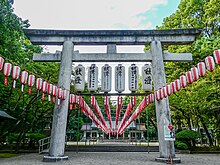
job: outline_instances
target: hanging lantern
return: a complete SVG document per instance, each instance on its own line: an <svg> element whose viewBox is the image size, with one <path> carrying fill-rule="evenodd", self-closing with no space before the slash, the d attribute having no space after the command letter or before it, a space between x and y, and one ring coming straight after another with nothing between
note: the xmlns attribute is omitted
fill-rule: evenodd
<svg viewBox="0 0 220 165"><path fill-rule="evenodd" d="M155 91L155 97L158 102L161 98L160 97L160 90L159 89Z"/></svg>
<svg viewBox="0 0 220 165"><path fill-rule="evenodd" d="M176 91L179 91L181 88L181 83L179 79L177 79L173 82L175 82Z"/></svg>
<svg viewBox="0 0 220 165"><path fill-rule="evenodd" d="M20 67L18 66L13 66L12 73L12 78L14 79L13 84L13 88L17 87L16 86L16 80L19 78L20 74Z"/></svg>
<svg viewBox="0 0 220 165"><path fill-rule="evenodd" d="M52 88L52 98L54 103L55 103L57 91L57 86L53 85Z"/></svg>
<svg viewBox="0 0 220 165"><path fill-rule="evenodd" d="M160 97L161 101L164 97L164 94L163 87L159 89Z"/></svg>
<svg viewBox="0 0 220 165"><path fill-rule="evenodd" d="M110 66L107 64L106 64L102 67L101 72L102 70L101 81L101 91L106 92L110 92L111 90L112 73L112 69L111 66Z"/></svg>
<svg viewBox="0 0 220 165"><path fill-rule="evenodd" d="M206 70L205 63L203 62L199 62L197 65L198 70L199 74L199 76L204 77L206 74Z"/></svg>
<svg viewBox="0 0 220 165"><path fill-rule="evenodd" d="M167 91L169 97L173 92L171 85L172 84L168 84L167 83L166 88Z"/></svg>
<svg viewBox="0 0 220 165"><path fill-rule="evenodd" d="M191 84L193 81L192 73L193 72L190 71L186 72L186 79L188 84Z"/></svg>
<svg viewBox="0 0 220 165"><path fill-rule="evenodd" d="M92 64L88 69L88 90L91 91L97 91L98 89L98 67L94 64Z"/></svg>
<svg viewBox="0 0 220 165"><path fill-rule="evenodd" d="M197 81L199 79L199 75L197 67L195 67L191 68L191 69L193 80L193 81Z"/></svg>
<svg viewBox="0 0 220 165"><path fill-rule="evenodd" d="M36 83L36 87L39 92L42 88L42 81L43 83L42 78L37 78Z"/></svg>
<svg viewBox="0 0 220 165"><path fill-rule="evenodd" d="M142 68L142 90L145 91L151 91L152 89L152 68L150 64L145 64Z"/></svg>
<svg viewBox="0 0 220 165"><path fill-rule="evenodd" d="M34 85L35 81L35 76L31 74L32 75L29 75L28 79L28 83L29 89L28 90L28 94L31 94L33 85Z"/></svg>
<svg viewBox="0 0 220 165"><path fill-rule="evenodd" d="M154 103L154 94L149 94L148 97L149 95L149 99L150 103Z"/></svg>
<svg viewBox="0 0 220 165"><path fill-rule="evenodd" d="M24 89L24 85L27 83L28 73L27 71L22 71L20 79L21 84L22 84L21 90L23 93Z"/></svg>
<svg viewBox="0 0 220 165"><path fill-rule="evenodd" d="M119 65L115 67L115 91L119 92L123 92L125 89L125 67L120 64L117 64Z"/></svg>
<svg viewBox="0 0 220 165"><path fill-rule="evenodd" d="M10 63L4 63L4 66L3 73L5 77L4 78L4 85L6 85L7 87L8 83L8 76L10 76L12 67L12 64Z"/></svg>
<svg viewBox="0 0 220 165"><path fill-rule="evenodd" d="M216 64L220 64L220 50L215 50L213 53Z"/></svg>
<svg viewBox="0 0 220 165"><path fill-rule="evenodd" d="M83 91L84 91L85 87L85 67L83 67L80 63L79 65L75 67L75 82L74 80L75 86L74 85L75 91L80 91L78 92Z"/></svg>
<svg viewBox="0 0 220 165"><path fill-rule="evenodd" d="M66 99L68 94L67 90L63 89L65 90L62 90L62 100L65 100Z"/></svg>
<svg viewBox="0 0 220 165"><path fill-rule="evenodd" d="M171 83L172 93L174 93L176 92L176 86L175 82L171 82L170 85Z"/></svg>
<svg viewBox="0 0 220 165"><path fill-rule="evenodd" d="M168 95L167 89L165 85L162 89L163 89L164 97L166 98Z"/></svg>
<svg viewBox="0 0 220 165"><path fill-rule="evenodd" d="M70 111L71 109L72 111L73 107L75 96L74 94L70 94L69 98L70 106Z"/></svg>
<svg viewBox="0 0 220 165"><path fill-rule="evenodd" d="M51 84L47 83L47 89L48 99L49 103L51 100L51 96L53 88L53 85Z"/></svg>
<svg viewBox="0 0 220 165"><path fill-rule="evenodd" d="M60 99L62 99L62 89L61 88L57 88L57 96L58 100L57 104L60 105Z"/></svg>
<svg viewBox="0 0 220 165"><path fill-rule="evenodd" d="M215 65L214 60L212 56L207 56L205 59L206 68L210 71L213 71L215 69Z"/></svg>
<svg viewBox="0 0 220 165"><path fill-rule="evenodd" d="M182 88L186 87L187 84L186 77L187 76L184 75L180 76L180 81L181 87L184 87Z"/></svg>
<svg viewBox="0 0 220 165"><path fill-rule="evenodd" d="M44 92L45 94L47 92L47 88L48 84L45 80L42 84L42 93L43 91L42 96L42 100L44 100L45 96Z"/></svg>
<svg viewBox="0 0 220 165"><path fill-rule="evenodd" d="M0 57L0 70L2 70L4 65L4 58L2 57Z"/></svg>
<svg viewBox="0 0 220 165"><path fill-rule="evenodd" d="M138 67L134 64L132 64L129 68L128 70L129 74L128 73L129 79L129 90L132 91L137 91L138 89L138 77L139 79L138 75L139 77L139 72Z"/></svg>

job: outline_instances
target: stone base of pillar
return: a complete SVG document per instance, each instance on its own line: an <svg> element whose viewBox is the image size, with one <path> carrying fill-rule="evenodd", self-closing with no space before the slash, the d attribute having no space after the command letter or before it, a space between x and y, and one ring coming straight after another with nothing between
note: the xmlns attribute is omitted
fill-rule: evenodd
<svg viewBox="0 0 220 165"><path fill-rule="evenodd" d="M159 162L163 162L167 163L168 162L168 158L164 158L159 157L155 159L155 160ZM177 164L175 163L181 163L181 159L179 158L173 158L173 163Z"/></svg>
<svg viewBox="0 0 220 165"><path fill-rule="evenodd" d="M58 157L50 156L44 156L43 158L43 162L59 162L63 161L68 160L68 156L62 156Z"/></svg>

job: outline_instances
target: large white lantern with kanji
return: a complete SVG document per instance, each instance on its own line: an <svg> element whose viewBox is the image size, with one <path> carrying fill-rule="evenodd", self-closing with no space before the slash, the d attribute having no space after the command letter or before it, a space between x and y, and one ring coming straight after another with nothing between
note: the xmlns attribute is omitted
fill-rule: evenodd
<svg viewBox="0 0 220 165"><path fill-rule="evenodd" d="M139 72L138 67L134 64L133 64L129 67L128 71L129 81L129 90L132 91L137 91L138 89L138 80Z"/></svg>
<svg viewBox="0 0 220 165"><path fill-rule="evenodd" d="M80 91L78 92L83 91L84 91L85 87L85 67L83 67L80 63L79 65L75 67L75 79L74 84L75 84L74 88L75 86L75 91Z"/></svg>
<svg viewBox="0 0 220 165"><path fill-rule="evenodd" d="M101 77L101 91L106 92L110 92L111 90L112 73L112 69L111 66L110 66L107 64L106 64L102 67L101 72L102 72Z"/></svg>
<svg viewBox="0 0 220 165"><path fill-rule="evenodd" d="M152 89L152 68L150 64L145 64L142 68L142 90L145 91L151 91Z"/></svg>
<svg viewBox="0 0 220 165"><path fill-rule="evenodd" d="M88 90L91 91L96 91L98 88L98 67L94 64L92 64L88 69Z"/></svg>
<svg viewBox="0 0 220 165"><path fill-rule="evenodd" d="M125 89L125 67L120 64L117 64L119 65L115 67L115 91L119 92L123 92Z"/></svg>

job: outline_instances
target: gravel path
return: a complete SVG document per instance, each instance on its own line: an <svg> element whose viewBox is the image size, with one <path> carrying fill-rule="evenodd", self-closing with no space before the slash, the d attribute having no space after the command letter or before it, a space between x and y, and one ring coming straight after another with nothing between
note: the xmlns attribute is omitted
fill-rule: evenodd
<svg viewBox="0 0 220 165"><path fill-rule="evenodd" d="M135 152L134 153L130 152L126 153L127 152L121 152L119 153L113 152L93 153L95 152L89 153L84 153L86 152L81 153L67 152L69 153L65 154L69 156L69 160L67 161L56 163L43 163L42 161L43 155L35 154L31 154L23 155L11 158L4 159L0 159L0 165L47 165L56 164L61 165L59 164L68 165L161 165L166 163L162 163L156 162L153 160L160 154L156 153L150 153L150 154L142 152L141 153ZM182 163L180 164L189 165L220 165L220 155L218 154L177 154L176 156L181 158Z"/></svg>

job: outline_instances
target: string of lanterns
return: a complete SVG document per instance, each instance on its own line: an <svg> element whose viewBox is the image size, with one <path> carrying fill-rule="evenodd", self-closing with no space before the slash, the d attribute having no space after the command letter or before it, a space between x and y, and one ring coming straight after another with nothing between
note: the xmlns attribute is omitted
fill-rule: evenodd
<svg viewBox="0 0 220 165"><path fill-rule="evenodd" d="M191 84L196 81L201 77L207 76L206 75L206 69L211 72L214 71L215 67L215 64L220 64L220 50L216 50L213 52L213 56L210 56L210 55L205 58L204 62L200 62L196 65L197 66L190 69L190 70L185 73L185 75L181 75L180 77L169 84L167 84L163 87L159 89L154 92L155 96L155 99L158 101L171 95L184 88L188 85Z"/></svg>
<svg viewBox="0 0 220 165"><path fill-rule="evenodd" d="M215 63L218 64L220 64L220 50L215 50L213 53L213 58L212 56L208 56L205 58L205 62L199 62L196 67L191 68L189 72L188 70L185 74L186 75L181 75L179 79L175 80L169 84L167 84L163 87L155 91L154 90L154 94L151 94L145 97L144 98L140 104L125 124L123 122L122 129L118 130L118 134L121 135L124 131L131 123L131 122L135 120L139 115L150 103L154 103L154 99L156 99L158 101L162 100L162 99L167 97L173 94L190 84L199 79L199 77L203 77L206 76L206 69L212 72L215 68Z"/></svg>
<svg viewBox="0 0 220 165"><path fill-rule="evenodd" d="M45 94L48 94L48 101L51 101L51 93L53 97L53 101L55 104L55 99L57 95L58 99L58 105L62 104L61 103L60 99L63 100L65 100L68 93L67 90L60 88L58 88L54 85L42 80L42 78L37 78L35 83L35 75L31 74L30 74L26 71L21 71L21 69L18 65L12 66L12 64L8 62L5 62L4 58L0 56L0 70L2 70L4 77L4 85L7 86L9 85L8 80L9 76L11 75L13 80L13 84L12 87L15 88L16 88L16 84L18 79L20 78L21 87L21 91L23 94L25 85L27 84L29 88L28 89L28 94L31 94L33 86L36 84L36 88L38 93L38 95L41 90L42 92L42 101L46 100L45 99Z"/></svg>
<svg viewBox="0 0 220 165"><path fill-rule="evenodd" d="M101 67L101 91L104 92L110 92L112 88L112 67L107 64L105 64L105 65ZM81 92L85 90L85 68L83 65L79 64L80 65L76 66L74 70L75 72L74 88L76 92ZM121 65L123 64L118 64L115 68L115 90L119 93L123 92L125 89L125 67ZM137 91L138 90L139 80L139 71L138 67L134 64L133 64L128 68L129 84L129 90L133 92ZM147 64L142 67L142 87L143 91L151 91L152 89L152 69L150 64ZM98 67L94 64L92 64L88 69L88 90L93 92L98 90Z"/></svg>

